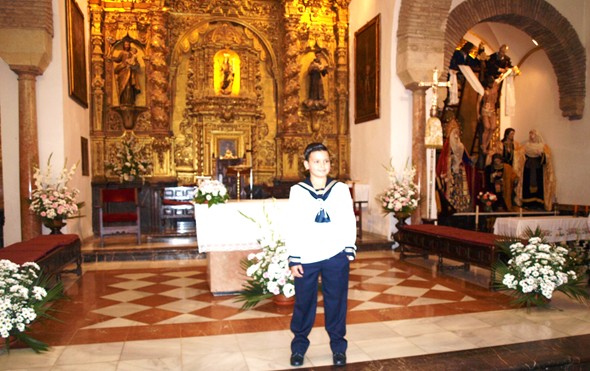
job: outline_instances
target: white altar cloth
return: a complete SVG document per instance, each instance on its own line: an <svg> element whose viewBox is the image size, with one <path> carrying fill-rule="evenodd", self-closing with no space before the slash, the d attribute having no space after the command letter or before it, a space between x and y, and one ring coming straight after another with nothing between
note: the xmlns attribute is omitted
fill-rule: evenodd
<svg viewBox="0 0 590 371"><path fill-rule="evenodd" d="M259 223L265 223L265 211L269 214L277 232L281 233L284 224L283 220L288 201L287 199L267 199L263 200L232 200L227 203L214 205L210 208L206 205L200 204L195 205L196 235L199 252L238 251L259 249L258 241L261 237L261 231L257 224L243 216L240 212L251 217Z"/></svg>
<svg viewBox="0 0 590 371"><path fill-rule="evenodd" d="M580 240L590 240L590 232L587 218L568 216L537 216L535 217L519 217L497 218L494 225L494 234L521 238L525 238L524 234L527 229L534 231L538 226L546 237L547 241L551 243Z"/></svg>
<svg viewBox="0 0 590 371"><path fill-rule="evenodd" d="M288 199L275 200L269 199L264 200L233 200L223 204L214 205L210 208L206 205L195 205L196 234L199 252L207 252L209 290L215 295L222 295L235 294L241 291L248 278L240 263L244 259L251 253L260 249L258 242L263 232L256 223L243 216L240 212L252 218L259 223L266 223L265 211L271 218L274 230L280 234L286 223L284 223Z"/></svg>

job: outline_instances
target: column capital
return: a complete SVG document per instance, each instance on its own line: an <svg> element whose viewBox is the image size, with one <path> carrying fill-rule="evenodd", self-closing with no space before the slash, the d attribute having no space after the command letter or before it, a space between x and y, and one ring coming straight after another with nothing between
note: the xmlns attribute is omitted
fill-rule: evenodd
<svg viewBox="0 0 590 371"><path fill-rule="evenodd" d="M15 65L13 64L8 67L20 77L24 75L29 75L38 76L42 75L44 71L39 67L38 66L30 65Z"/></svg>

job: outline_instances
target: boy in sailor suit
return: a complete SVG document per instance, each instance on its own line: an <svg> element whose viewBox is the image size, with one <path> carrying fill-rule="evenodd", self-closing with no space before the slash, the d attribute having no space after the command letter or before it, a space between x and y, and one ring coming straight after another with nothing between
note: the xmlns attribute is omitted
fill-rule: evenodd
<svg viewBox="0 0 590 371"><path fill-rule="evenodd" d="M308 337L314 324L317 306L318 282L320 274L324 301L325 327L328 333L335 366L345 366L347 343L345 338L349 271L349 262L356 257L356 223L351 196L347 185L327 177L330 171L330 159L327 147L320 143L312 143L304 150L304 166L309 172L309 178L291 187L289 201L290 221L286 236L286 242L289 253L289 264L295 279L295 304L291 324L291 330L294 335L291 345L292 354L290 360L291 366L301 366L310 343Z"/></svg>

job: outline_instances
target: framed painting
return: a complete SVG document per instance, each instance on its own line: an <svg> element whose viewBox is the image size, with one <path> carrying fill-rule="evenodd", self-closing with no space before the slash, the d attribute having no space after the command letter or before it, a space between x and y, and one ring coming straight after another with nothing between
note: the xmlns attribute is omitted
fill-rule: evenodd
<svg viewBox="0 0 590 371"><path fill-rule="evenodd" d="M84 23L84 16L81 10L75 0L66 0L66 23L68 70L68 77L69 95L78 103L87 109L88 106L87 76L86 59L86 51Z"/></svg>
<svg viewBox="0 0 590 371"><path fill-rule="evenodd" d="M356 32L354 45L355 71L355 122L356 124L380 118L380 14L379 14Z"/></svg>
<svg viewBox="0 0 590 371"><path fill-rule="evenodd" d="M219 159L234 159L239 158L239 152L238 138L226 137L222 138L217 138L217 151Z"/></svg>

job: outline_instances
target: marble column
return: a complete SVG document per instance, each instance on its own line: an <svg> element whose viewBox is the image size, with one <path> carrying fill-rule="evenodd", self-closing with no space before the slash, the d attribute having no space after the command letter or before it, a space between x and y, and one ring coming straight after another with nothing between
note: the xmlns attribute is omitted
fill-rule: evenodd
<svg viewBox="0 0 590 371"><path fill-rule="evenodd" d="M19 99L19 179L21 222L21 239L25 241L41 234L41 224L38 217L29 211L29 204L27 200L31 197L31 193L34 186L34 166L39 166L39 156L37 122L36 85L36 77L44 72L37 67L31 66L17 66L11 65L10 68L18 75Z"/></svg>
<svg viewBox="0 0 590 371"><path fill-rule="evenodd" d="M421 224L422 216L427 214L427 206L425 199L427 192L427 174L426 157L425 134L426 116L425 89L421 88L412 89L412 103L413 117L412 121L413 125L412 136L412 162L416 169L416 177L415 182L420 181L420 194L421 200L419 210L412 215L412 224Z"/></svg>

